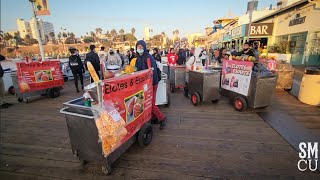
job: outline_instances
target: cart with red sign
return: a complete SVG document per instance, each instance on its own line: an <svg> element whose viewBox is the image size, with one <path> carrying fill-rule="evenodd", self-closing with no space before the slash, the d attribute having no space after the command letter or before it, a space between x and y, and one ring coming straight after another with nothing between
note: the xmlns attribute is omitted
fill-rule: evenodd
<svg viewBox="0 0 320 180"><path fill-rule="evenodd" d="M182 66L170 66L169 69L169 74L170 86L170 90L172 93L178 88L184 88L186 84L186 66L184 65L180 65Z"/></svg>
<svg viewBox="0 0 320 180"><path fill-rule="evenodd" d="M29 98L36 96L43 95L47 95L52 98L56 98L60 95L60 91L64 85L64 81L63 74L60 68L60 61L50 60L52 61L34 62L29 63L25 62L20 62L16 63L17 71L12 71L11 75L13 84L15 91L17 97L19 102L26 101L24 102L29 102Z"/></svg>
<svg viewBox="0 0 320 180"><path fill-rule="evenodd" d="M153 131L150 121L151 117L152 100L153 96L152 77L152 70L145 70L131 74L123 75L90 84L85 88L93 100L92 108L85 106L85 101L83 97L64 103L64 108L59 111L65 115L71 144L73 153L77 155L84 163L92 161L101 164L103 172L107 174L111 174L111 164L116 160L137 140L139 145L143 147L149 145L152 139Z"/></svg>
<svg viewBox="0 0 320 180"><path fill-rule="evenodd" d="M260 71L259 68L257 72L253 71L262 64L248 61L243 61L231 60L229 61L224 61L223 63L221 79L221 94L230 98L231 99L236 110L240 111L244 111L247 107L254 108L258 108L270 106L272 97L275 91L277 76L273 74Z"/></svg>

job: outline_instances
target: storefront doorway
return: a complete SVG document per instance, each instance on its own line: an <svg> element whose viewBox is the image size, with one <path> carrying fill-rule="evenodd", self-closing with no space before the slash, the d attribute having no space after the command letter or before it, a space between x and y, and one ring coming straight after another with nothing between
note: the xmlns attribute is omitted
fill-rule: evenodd
<svg viewBox="0 0 320 180"><path fill-rule="evenodd" d="M312 32L308 34L307 46L306 51L306 57L305 62L306 66L320 66L320 31L315 31L317 32Z"/></svg>
<svg viewBox="0 0 320 180"><path fill-rule="evenodd" d="M305 47L307 36L307 32L301 32L303 33L291 34L289 36L289 51L292 56L290 61L292 65L303 65L303 59Z"/></svg>

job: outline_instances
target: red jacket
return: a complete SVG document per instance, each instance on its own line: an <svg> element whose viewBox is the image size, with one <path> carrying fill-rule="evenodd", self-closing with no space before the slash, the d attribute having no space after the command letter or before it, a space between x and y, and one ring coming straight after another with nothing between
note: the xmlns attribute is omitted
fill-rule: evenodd
<svg viewBox="0 0 320 180"><path fill-rule="evenodd" d="M176 64L177 59L178 61L178 56L176 54L172 54L170 52L167 56L168 60L168 64L172 65L170 64Z"/></svg>

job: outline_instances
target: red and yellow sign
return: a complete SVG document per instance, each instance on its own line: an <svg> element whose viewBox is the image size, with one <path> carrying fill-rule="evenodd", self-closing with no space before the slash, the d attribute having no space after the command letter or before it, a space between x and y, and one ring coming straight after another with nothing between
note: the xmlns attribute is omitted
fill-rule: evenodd
<svg viewBox="0 0 320 180"><path fill-rule="evenodd" d="M64 85L63 74L60 68L60 61L46 61L42 62L30 62L32 63L21 62L17 63L17 71L18 81L21 93L34 91L46 89L54 87L59 87Z"/></svg>
<svg viewBox="0 0 320 180"><path fill-rule="evenodd" d="M37 16L42 15L50 15L48 0L36 0L35 2L36 14Z"/></svg>
<svg viewBox="0 0 320 180"><path fill-rule="evenodd" d="M106 106L111 103L117 110L126 123L126 128L128 132L127 136L124 138L124 142L138 131L142 125L151 119L152 99L153 94L152 77L152 70L145 70L128 75L125 75L118 77L104 80L103 92L103 97L104 105Z"/></svg>

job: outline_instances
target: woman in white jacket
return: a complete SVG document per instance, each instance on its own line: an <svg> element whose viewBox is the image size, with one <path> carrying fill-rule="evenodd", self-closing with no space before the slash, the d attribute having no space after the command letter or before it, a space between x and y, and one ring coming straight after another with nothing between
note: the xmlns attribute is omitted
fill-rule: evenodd
<svg viewBox="0 0 320 180"><path fill-rule="evenodd" d="M111 47L109 50L109 54L107 60L107 66L112 65L118 65L120 68L122 64L122 61L119 55L116 53L114 51Z"/></svg>
<svg viewBox="0 0 320 180"><path fill-rule="evenodd" d="M188 72L191 70L195 70L199 68L202 68L202 61L200 56L202 51L202 48L198 47L195 49L194 56L191 56L187 62L186 63L186 85L184 89L184 94L187 98L188 96L188 90L189 76Z"/></svg>

